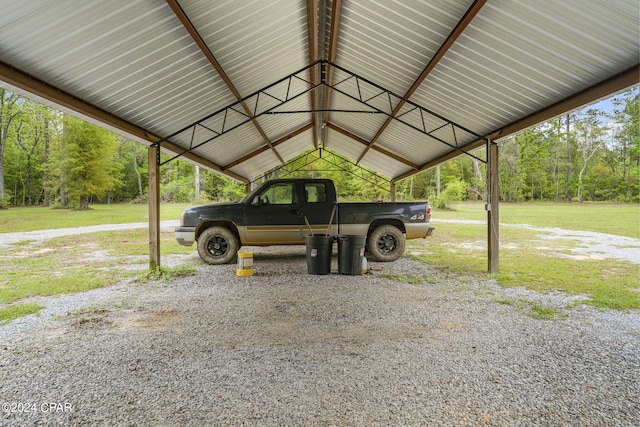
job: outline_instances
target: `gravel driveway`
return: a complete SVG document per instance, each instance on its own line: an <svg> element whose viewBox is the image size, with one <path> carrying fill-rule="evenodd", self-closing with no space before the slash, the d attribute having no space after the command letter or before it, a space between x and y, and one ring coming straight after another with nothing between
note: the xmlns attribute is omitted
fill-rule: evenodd
<svg viewBox="0 0 640 427"><path fill-rule="evenodd" d="M456 280L436 274L425 265L406 258L387 264L369 263L375 271L364 276L307 275L304 247L254 248L256 276L236 277L234 265L204 266L195 253L184 258L198 267L198 275L169 282L138 283L131 280L108 288L48 299L39 316L27 316L0 327L0 425L129 425L133 426L214 425L251 425L260 426L337 425L566 426L640 426L640 314L636 312L599 311L573 303L576 298L501 287L492 281ZM556 320L542 320L527 316L525 306L539 304L561 310ZM28 237L37 242L79 229L33 233ZM429 283L414 285L407 283L411 277L430 277ZM2 234L0 246L18 237ZM615 249L616 240L603 243Z"/></svg>
<svg viewBox="0 0 640 427"><path fill-rule="evenodd" d="M39 316L26 316L0 328L0 399L4 402L1 425L215 426L220 425L278 426L335 425L374 426L402 425L501 426L635 426L640 425L640 315L636 312L597 311L583 306L570 307L571 299L560 295L543 295L516 289L504 289L493 282L457 281L436 275L423 264L404 258L389 264L369 263L378 271L363 276L307 275L304 247L254 248L255 277L236 277L234 265L202 266L194 253L188 260L199 266L198 275L170 282L128 283L50 300ZM499 303L506 298L538 302L559 308L563 314L559 320L541 320L527 316L519 306ZM411 285L391 277L423 274L435 277L432 284Z"/></svg>

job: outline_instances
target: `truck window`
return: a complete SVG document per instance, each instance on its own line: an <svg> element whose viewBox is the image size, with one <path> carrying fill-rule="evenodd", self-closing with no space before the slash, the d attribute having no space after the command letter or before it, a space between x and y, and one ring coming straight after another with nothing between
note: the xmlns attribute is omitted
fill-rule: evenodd
<svg viewBox="0 0 640 427"><path fill-rule="evenodd" d="M307 203L327 203L327 196L325 183L305 183L304 187L305 189L305 198Z"/></svg>
<svg viewBox="0 0 640 427"><path fill-rule="evenodd" d="M275 204L280 205L297 203L297 200L294 183L277 183L268 187L260 196L261 202L264 204Z"/></svg>

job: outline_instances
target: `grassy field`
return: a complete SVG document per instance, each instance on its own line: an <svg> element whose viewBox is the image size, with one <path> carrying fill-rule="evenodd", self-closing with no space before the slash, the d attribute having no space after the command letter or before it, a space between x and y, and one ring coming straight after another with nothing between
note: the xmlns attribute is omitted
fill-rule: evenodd
<svg viewBox="0 0 640 427"><path fill-rule="evenodd" d="M112 204L108 205L92 205L89 210L50 209L39 207L23 207L0 210L0 233L41 230L103 224L118 224L148 221L148 208L146 204ZM193 204L162 204L160 210L161 220L179 219L182 210Z"/></svg>
<svg viewBox="0 0 640 427"><path fill-rule="evenodd" d="M578 247L579 243L571 239L544 239L553 233L504 226L500 227L500 273L495 276L502 286L509 287L523 287L541 292L559 291L571 295L583 296L582 303L597 307L619 309L640 309L640 266L627 261L611 259L580 259L572 256L572 249ZM615 205L536 203L532 204L501 204L500 209L500 220L502 224L528 224L538 227L559 228L589 231L640 238L640 205ZM429 239L408 241L407 248L408 255L432 265L444 275L467 276L487 276L487 237L486 224L439 223L435 236ZM486 221L486 212L481 204L461 204L451 211L433 211L432 218L455 220L457 219Z"/></svg>
<svg viewBox="0 0 640 427"><path fill-rule="evenodd" d="M129 277L144 278L148 272L148 230L144 228L120 231L110 231L62 237L49 240L42 245L32 246L27 242L18 244L0 253L0 269L3 273L0 277L0 324L25 315L37 312L43 308L41 304L24 301L33 296L51 296L79 292L111 285ZM56 210L41 208L16 208L0 211L0 233L83 226L148 221L148 209L146 205L115 205L95 205L88 211ZM172 233L161 233L161 255L192 253L195 249L181 246L176 243ZM161 220L178 219L181 212L188 205L162 204L161 209ZM175 274L172 270L165 269L162 273Z"/></svg>
<svg viewBox="0 0 640 427"><path fill-rule="evenodd" d="M128 277L145 278L148 261L148 233L146 229L103 232L52 239L41 245L17 244L0 254L0 323L41 310L43 306L28 299L35 296L49 296L78 292L114 284ZM521 286L541 292L559 291L572 295L580 295L584 303L598 307L616 309L640 309L640 266L625 261L568 258L577 242L565 239L544 240L544 232L504 226L501 230L500 274L495 277L504 287ZM529 224L534 226L586 230L640 238L640 205L561 204L538 203L534 204L501 204L500 219L503 224ZM424 240L412 240L407 243L407 254L434 267L442 277L453 276L462 282L471 277L487 278L486 241L486 224L439 223L434 237ZM87 211L52 210L41 208L18 208L0 211L0 233L9 232L113 223L146 222L148 218L147 205L98 205ZM487 220L482 204L461 204L452 211L433 211L433 219ZM194 247L186 248L176 244L172 233L161 233L161 255L193 253ZM161 207L161 220L177 219L185 205L168 204ZM437 276L405 279L421 284L437 282ZM180 270L163 271L168 274L181 274ZM545 307L538 307L538 312L544 313ZM181 272L188 274L188 268Z"/></svg>
<svg viewBox="0 0 640 427"><path fill-rule="evenodd" d="M540 203L523 203L517 204L501 203L499 209L500 223L505 224L527 224L538 227L555 227L572 230L582 230L631 237L640 239L640 205L634 204L617 205L593 203ZM482 203L464 203L454 206L455 210L447 211L433 210L432 219L455 219L478 220L486 221L487 214Z"/></svg>
<svg viewBox="0 0 640 427"><path fill-rule="evenodd" d="M0 324L30 313L36 313L43 307L39 304L24 302L28 298L36 296L51 296L79 292L115 284L126 278L137 278L144 281L148 274L148 229L131 229L133 230L109 231L55 238L39 246L17 245L12 249L4 251L0 256L0 271L4 272L0 280ZM194 248L177 245L172 232L161 232L161 256L180 254L185 255L193 252ZM189 268L164 269L161 274L191 273Z"/></svg>

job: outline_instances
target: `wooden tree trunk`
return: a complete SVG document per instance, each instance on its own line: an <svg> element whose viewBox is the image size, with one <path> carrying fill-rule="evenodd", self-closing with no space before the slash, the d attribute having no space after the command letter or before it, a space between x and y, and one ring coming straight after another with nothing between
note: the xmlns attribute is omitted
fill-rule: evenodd
<svg viewBox="0 0 640 427"><path fill-rule="evenodd" d="M49 145L50 141L49 130L49 123L47 118L45 118L44 148L43 169L44 167L43 184L43 190L44 196L43 205L46 207L50 207L49 185L50 187L49 160Z"/></svg>
<svg viewBox="0 0 640 427"><path fill-rule="evenodd" d="M87 196L81 196L80 199L80 208L81 210L85 210L89 208L89 197Z"/></svg>

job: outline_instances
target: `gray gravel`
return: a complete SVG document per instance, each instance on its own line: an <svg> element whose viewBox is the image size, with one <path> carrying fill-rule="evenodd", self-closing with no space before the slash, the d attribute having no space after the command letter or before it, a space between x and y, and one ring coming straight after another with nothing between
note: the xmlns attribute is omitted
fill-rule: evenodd
<svg viewBox="0 0 640 427"><path fill-rule="evenodd" d="M363 276L307 275L303 246L280 248L254 248L256 276L236 277L234 265L202 266L194 254L188 259L200 267L197 275L172 282L125 283L112 287L49 300L40 316L29 316L0 327L0 399L23 413L0 413L1 425L102 425L119 426L228 425L273 426L325 425L384 426L391 425L512 426L635 426L640 425L640 312L599 311L580 305L572 307L573 299L560 294L540 294L520 289L503 289L491 281L457 281L433 274L426 265L404 258L389 264L369 263L377 271ZM533 301L560 309L557 320L542 320L527 316L522 304L504 304L504 300ZM388 276L423 276L431 283L409 284Z"/></svg>

